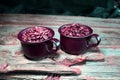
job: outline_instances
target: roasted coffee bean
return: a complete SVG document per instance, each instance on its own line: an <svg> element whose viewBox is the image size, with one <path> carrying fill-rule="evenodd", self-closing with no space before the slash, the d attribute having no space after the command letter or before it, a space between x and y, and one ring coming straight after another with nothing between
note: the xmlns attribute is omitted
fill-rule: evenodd
<svg viewBox="0 0 120 80"><path fill-rule="evenodd" d="M52 38L52 34L49 29L48 29L44 27L35 27L37 26L29 28L26 30L25 31L22 35L22 40L26 42L31 42L32 43L37 42L41 42L50 38L51 36Z"/></svg>
<svg viewBox="0 0 120 80"><path fill-rule="evenodd" d="M86 26L78 24L70 24L72 25L69 24L67 25L66 25L62 28L61 29L61 33L62 31L63 35L70 37L83 37L90 34L90 32L89 28L86 27Z"/></svg>

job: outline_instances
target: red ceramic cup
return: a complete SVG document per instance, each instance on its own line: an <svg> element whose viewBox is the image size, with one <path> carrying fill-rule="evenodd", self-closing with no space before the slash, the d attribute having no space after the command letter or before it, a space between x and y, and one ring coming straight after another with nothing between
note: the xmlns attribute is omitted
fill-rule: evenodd
<svg viewBox="0 0 120 80"><path fill-rule="evenodd" d="M40 26L36 26L38 27L34 30L35 27L29 27L22 30L18 33L18 36L17 36L21 43L22 47L22 48L24 52L25 57L26 57L33 60L37 60L48 56L49 55L51 55L56 52L59 48L60 44L58 39L54 38L53 39L54 33L54 32L51 28ZM41 30L42 28L42 32ZM41 32L43 33L40 33Z"/></svg>
<svg viewBox="0 0 120 80"><path fill-rule="evenodd" d="M60 48L64 51L70 54L77 55L85 53L88 49L92 47L96 47L98 44L99 46L99 44L101 40L100 36L97 34L93 34L93 29L86 25L81 24L77 23L73 23L75 24L67 24L63 25L58 29L60 36ZM95 38L96 42L97 43L94 43L90 44L90 40L93 38Z"/></svg>

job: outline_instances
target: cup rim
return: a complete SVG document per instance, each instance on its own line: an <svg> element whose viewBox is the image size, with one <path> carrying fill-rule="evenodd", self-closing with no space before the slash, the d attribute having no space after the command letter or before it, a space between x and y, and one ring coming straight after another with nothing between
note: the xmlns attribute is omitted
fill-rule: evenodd
<svg viewBox="0 0 120 80"><path fill-rule="evenodd" d="M87 25L86 25L79 23L67 23L69 24L64 24L58 28L58 33L59 31L60 35L70 38L85 38L91 36L93 33L93 29ZM78 24L86 27L90 29L91 33L87 35L80 37L76 37L66 36L61 32L61 28L62 28L66 25L71 25L72 24Z"/></svg>
<svg viewBox="0 0 120 80"><path fill-rule="evenodd" d="M49 29L52 33L52 36L49 38L43 41L38 42L34 42L30 43L32 42L23 41L21 37L24 32L28 29L36 26L30 26L32 27L28 27L24 29L22 29L17 35L18 40L19 39L21 43L29 44L33 44L42 43L47 41L51 39L52 39L55 34L53 30L54 29L48 28L50 27L41 26L37 26L35 27L40 27Z"/></svg>

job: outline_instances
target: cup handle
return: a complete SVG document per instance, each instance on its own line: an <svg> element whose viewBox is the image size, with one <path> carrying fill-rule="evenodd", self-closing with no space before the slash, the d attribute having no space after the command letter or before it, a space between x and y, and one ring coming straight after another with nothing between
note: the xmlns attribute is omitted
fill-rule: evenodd
<svg viewBox="0 0 120 80"><path fill-rule="evenodd" d="M52 38L51 41L53 43L53 47L52 52L55 52L59 49L60 45L60 41L58 39L54 38Z"/></svg>
<svg viewBox="0 0 120 80"><path fill-rule="evenodd" d="M93 34L89 37L91 38L88 40L88 48L95 47L98 45L99 45L99 44L101 41L101 37L97 34ZM93 38L94 36L97 42L92 44L89 44L90 39Z"/></svg>

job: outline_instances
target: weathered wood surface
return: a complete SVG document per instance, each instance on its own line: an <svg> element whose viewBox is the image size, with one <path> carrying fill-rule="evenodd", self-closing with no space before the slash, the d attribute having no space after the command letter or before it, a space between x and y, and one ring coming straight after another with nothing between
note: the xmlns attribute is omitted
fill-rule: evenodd
<svg viewBox="0 0 120 80"><path fill-rule="evenodd" d="M49 68L53 69L57 69L60 67L54 67L57 66L52 63L54 63L54 61L48 58L40 61L30 61L23 57L23 53L22 53L20 44L17 38L16 37L17 34L20 30L30 26L37 25L41 25L45 26L50 27L55 30L55 37L59 39L59 34L57 30L59 27L60 26L67 23L79 23L88 25L92 27L95 33L99 34L101 36L102 40L99 46L95 48L88 50L85 55L87 54L91 54L96 53L105 55L104 56L104 61L86 61L86 63L84 64L80 64L70 67L73 68L82 70L80 75L72 75L68 76L62 75L60 78L60 80L78 80L82 79L93 80L99 79L108 80L119 80L120 78L120 19L111 19L93 18L89 17L73 16L61 16L45 15L41 15L21 14L0 14L0 65L6 63L8 63L12 65L10 66L19 65L27 65L33 67L31 68L37 67L33 65L45 65L49 66ZM10 80L14 79L18 80L18 78L25 80L35 79L44 79L48 76L47 75L43 75L40 73L34 74L15 74L11 73L13 74L0 74L0 78L4 78L4 76ZM77 57L75 56L69 55L60 50L58 52L62 58L68 58ZM51 64L53 64L53 65L51 67Z"/></svg>

